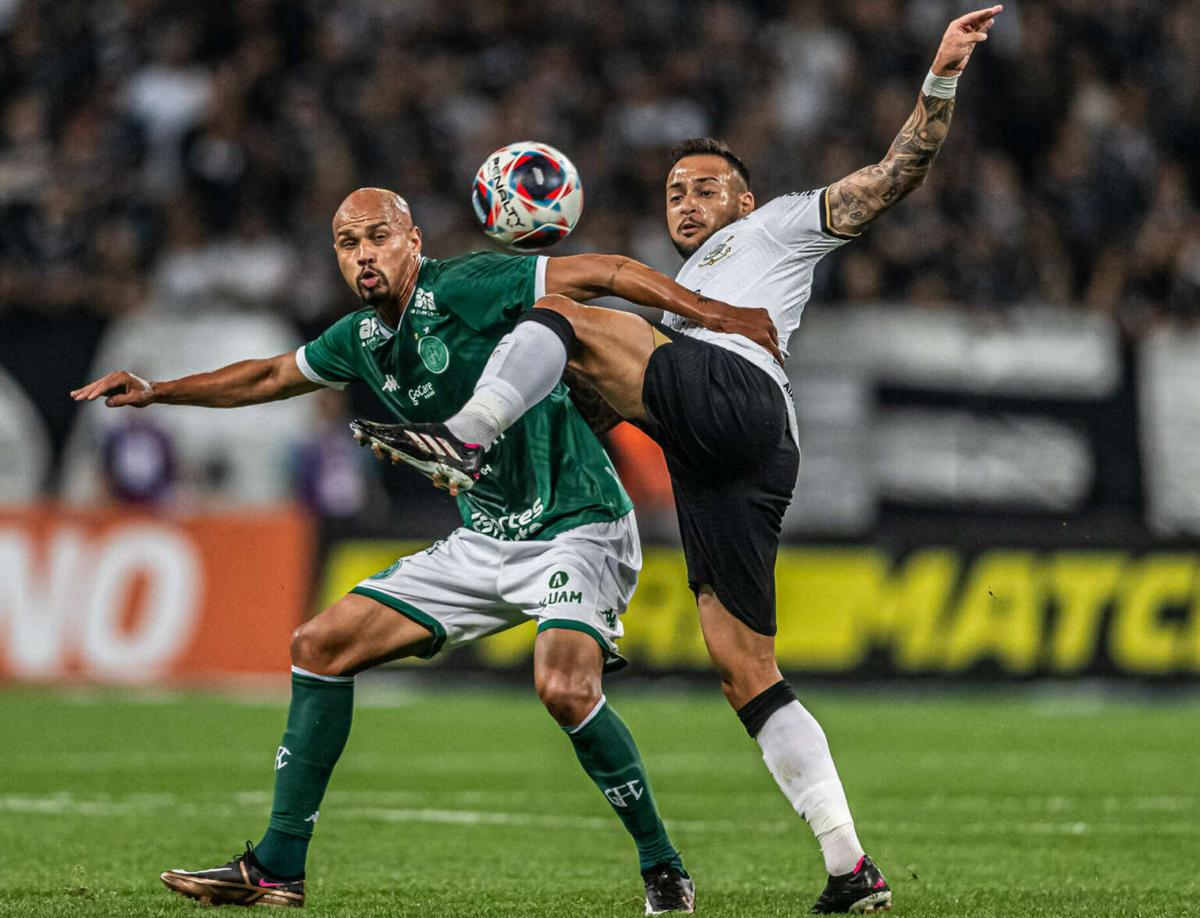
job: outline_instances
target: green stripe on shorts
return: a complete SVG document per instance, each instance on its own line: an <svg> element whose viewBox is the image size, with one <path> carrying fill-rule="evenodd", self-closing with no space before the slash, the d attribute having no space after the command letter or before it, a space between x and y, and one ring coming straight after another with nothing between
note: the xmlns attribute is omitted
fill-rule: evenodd
<svg viewBox="0 0 1200 918"><path fill-rule="evenodd" d="M430 630L433 634L433 641L429 650L419 656L424 659L430 659L438 653L446 640L446 633L443 625L427 613L394 596L360 585L351 589L351 593L364 596L388 607Z"/></svg>
<svg viewBox="0 0 1200 918"><path fill-rule="evenodd" d="M612 649L609 643L597 629L585 623L576 620L566 619L548 619L539 623L537 630L539 634L547 630L553 629L572 630L589 635L599 644L604 656L603 672L612 672L625 668L628 664L628 660Z"/></svg>

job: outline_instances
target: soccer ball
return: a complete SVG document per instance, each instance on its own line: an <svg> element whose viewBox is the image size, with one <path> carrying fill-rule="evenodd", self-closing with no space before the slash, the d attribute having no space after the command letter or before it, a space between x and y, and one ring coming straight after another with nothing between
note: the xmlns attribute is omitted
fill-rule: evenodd
<svg viewBox="0 0 1200 918"><path fill-rule="evenodd" d="M518 142L498 149L487 157L475 176L472 193L473 208L484 232L492 239L516 249L540 249L551 245L567 236L578 222L583 206L583 188L576 168L567 157L553 147L538 142Z"/></svg>

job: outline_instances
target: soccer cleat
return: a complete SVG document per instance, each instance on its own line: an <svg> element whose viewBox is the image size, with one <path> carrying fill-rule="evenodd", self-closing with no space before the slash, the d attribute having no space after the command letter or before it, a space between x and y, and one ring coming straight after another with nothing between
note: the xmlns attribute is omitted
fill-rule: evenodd
<svg viewBox="0 0 1200 918"><path fill-rule="evenodd" d="M694 882L687 873L669 863L662 863L642 871L645 884L645 916L660 915L672 912L693 913L695 909L695 891Z"/></svg>
<svg viewBox="0 0 1200 918"><path fill-rule="evenodd" d="M811 914L824 914L847 913L861 914L890 910L892 906L892 893L884 877L869 856L864 855L851 873L839 876L830 876L824 890L811 910Z"/></svg>
<svg viewBox="0 0 1200 918"><path fill-rule="evenodd" d="M479 477L483 451L481 445L465 443L452 434L444 424L386 424L356 419L349 424L356 440L362 444L376 448L393 459L407 463L431 478L440 477L460 491L468 491Z"/></svg>
<svg viewBox="0 0 1200 918"><path fill-rule="evenodd" d="M182 895L199 901L205 905L259 905L283 907L303 907L305 899L305 882L303 878L287 880L273 878L263 870L254 857L252 845L247 841L245 851L223 866L201 871L167 870L159 876L167 887Z"/></svg>

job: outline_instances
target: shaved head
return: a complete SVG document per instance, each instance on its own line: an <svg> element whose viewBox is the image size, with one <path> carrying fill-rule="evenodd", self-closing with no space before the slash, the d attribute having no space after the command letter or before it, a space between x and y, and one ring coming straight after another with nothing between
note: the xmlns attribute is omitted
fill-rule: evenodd
<svg viewBox="0 0 1200 918"><path fill-rule="evenodd" d="M378 188L360 188L351 193L340 205L332 221L334 244L343 278L365 303L375 308L388 323L395 326L412 293L421 261L421 233L413 222L409 205L401 196L390 190Z"/></svg>
<svg viewBox="0 0 1200 918"><path fill-rule="evenodd" d="M413 225L409 205L401 196L390 190L379 188L368 187L357 189L344 199L333 218L333 229L336 234L341 225L367 220L377 221L381 218L385 221L407 229Z"/></svg>

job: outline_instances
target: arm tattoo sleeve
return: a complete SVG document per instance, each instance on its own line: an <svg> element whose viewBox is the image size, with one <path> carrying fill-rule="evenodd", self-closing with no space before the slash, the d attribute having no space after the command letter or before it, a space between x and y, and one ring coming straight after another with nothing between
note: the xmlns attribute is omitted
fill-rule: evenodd
<svg viewBox="0 0 1200 918"><path fill-rule="evenodd" d="M853 236L923 183L946 137L954 108L955 101L921 94L913 112L896 137L883 160L877 164L866 167L833 184L828 191L829 225L837 234Z"/></svg>

